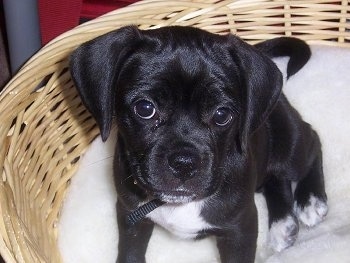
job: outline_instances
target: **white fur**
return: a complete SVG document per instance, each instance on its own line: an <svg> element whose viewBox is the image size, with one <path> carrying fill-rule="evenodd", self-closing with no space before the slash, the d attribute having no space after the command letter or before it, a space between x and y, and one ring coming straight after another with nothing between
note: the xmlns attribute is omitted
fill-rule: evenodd
<svg viewBox="0 0 350 263"><path fill-rule="evenodd" d="M187 239L196 237L198 232L207 229L211 228L213 227L203 219L200 214L202 208L204 204L204 201L194 201L189 203L181 204L166 204L156 209L150 213L147 217L164 228L171 232L175 235L179 237Z"/></svg>
<svg viewBox="0 0 350 263"><path fill-rule="evenodd" d="M270 245L275 251L279 252L285 249L290 246L295 242L297 235L298 226L296 221L295 220L292 216L287 216L287 217L276 222L273 222L270 229L269 237L269 241Z"/></svg>
<svg viewBox="0 0 350 263"><path fill-rule="evenodd" d="M302 70L288 80L284 91L291 102L299 111L305 120L311 123L319 134L322 142L325 180L328 199L329 211L324 221L316 227L311 229L305 229L301 224L298 237L294 245L279 253L273 252L267 248L268 224L266 204L261 194L256 194L256 201L259 214L259 233L256 258L256 263L274 263L315 262L319 263L340 262L349 262L350 254L349 246L350 242L350 134L350 50L328 47L313 47L313 57ZM58 225L59 243L64 263L110 263L115 262L117 253L118 233L116 225L115 205L116 197L111 174L112 166L112 159L107 157L113 155L114 147L113 142L103 143L99 138L91 146L88 152L82 159L81 169L74 176L63 207L61 219ZM155 227L154 231L149 244L146 257L148 263L216 263L220 262L214 239L210 238L196 241L178 239L161 228Z"/></svg>
<svg viewBox="0 0 350 263"><path fill-rule="evenodd" d="M311 195L308 204L303 208L299 206L295 203L295 211L300 221L305 225L309 227L312 227L318 224L322 221L323 221L328 211L328 207L326 203L313 195Z"/></svg>

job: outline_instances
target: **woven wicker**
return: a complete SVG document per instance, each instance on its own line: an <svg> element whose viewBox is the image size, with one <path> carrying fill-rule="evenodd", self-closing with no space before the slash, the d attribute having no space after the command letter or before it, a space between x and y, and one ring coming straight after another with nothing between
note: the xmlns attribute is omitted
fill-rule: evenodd
<svg viewBox="0 0 350 263"><path fill-rule="evenodd" d="M350 47L350 4L348 0L338 1L302 1L267 1L263 0L219 1L212 0L174 1L147 0L118 10L80 26L60 36L44 47L33 57L26 64L8 84L0 95L0 171L2 178L0 185L0 251L6 262L62 262L57 245L57 225L59 215L70 180L76 171L81 156L94 138L99 134L93 119L82 105L73 86L67 66L67 59L72 50L83 42L124 25L135 24L144 29L173 25L195 26L217 33L233 32L251 43L279 36L296 36L313 43Z"/></svg>

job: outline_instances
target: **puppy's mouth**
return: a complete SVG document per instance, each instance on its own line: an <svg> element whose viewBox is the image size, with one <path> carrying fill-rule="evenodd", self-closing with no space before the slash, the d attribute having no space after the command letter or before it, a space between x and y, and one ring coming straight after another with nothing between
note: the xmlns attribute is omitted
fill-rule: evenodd
<svg viewBox="0 0 350 263"><path fill-rule="evenodd" d="M153 188L148 186L143 180L141 180L141 184L148 194L150 199L154 198L160 200L166 203L171 203L175 204L186 203L193 201L197 198L197 194L196 194L189 190L184 188L183 186L178 187L176 190L157 190Z"/></svg>
<svg viewBox="0 0 350 263"><path fill-rule="evenodd" d="M167 184L153 184L144 177L140 176L134 178L134 184L136 184L145 191L148 200L157 199L163 202L171 204L176 204L187 203L201 199L207 197L215 192L220 186L222 181L218 180L212 181L206 184L202 183L204 179L202 181L198 180L191 182L187 181L179 184L170 182Z"/></svg>

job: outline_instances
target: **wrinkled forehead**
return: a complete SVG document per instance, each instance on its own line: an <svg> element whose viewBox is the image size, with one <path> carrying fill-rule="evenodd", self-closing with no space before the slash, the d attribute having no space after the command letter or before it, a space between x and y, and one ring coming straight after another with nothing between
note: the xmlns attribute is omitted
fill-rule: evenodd
<svg viewBox="0 0 350 263"><path fill-rule="evenodd" d="M223 101L235 98L239 95L240 83L239 69L233 60L221 50L213 50L208 47L197 47L177 46L179 47L150 48L142 49L131 56L126 64L122 74L126 84L123 89L126 97L131 101L138 97L147 96L166 99L175 99L188 103L192 101L204 100L208 103L218 104L218 101Z"/></svg>

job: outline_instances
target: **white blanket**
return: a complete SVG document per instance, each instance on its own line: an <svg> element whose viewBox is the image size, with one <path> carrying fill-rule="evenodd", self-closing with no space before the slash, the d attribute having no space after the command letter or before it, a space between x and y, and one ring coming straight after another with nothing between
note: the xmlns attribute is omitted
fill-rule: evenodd
<svg viewBox="0 0 350 263"><path fill-rule="evenodd" d="M327 263L332 262L337 263L350 262L350 76L350 49L323 47L313 47L313 56L306 66L286 83L284 91L291 102L320 135L323 147L325 181L328 198L329 212L324 222L313 228L308 228L301 226L298 239L293 246L279 253L275 253L268 248L267 239L268 234L266 205L262 195L256 194L256 201L259 212L259 235L256 262L281 263L295 262L304 263ZM69 263L111 263L116 261L118 239L115 208L116 196L112 176L112 166L114 143L112 138L104 145L98 137L92 144L82 161L81 167L72 180L63 209L59 227L59 244L64 262ZM210 238L198 241L180 240L157 226L151 238L146 256L148 263L211 263L220 262L214 239ZM287 59L279 59L277 63L284 72Z"/></svg>

